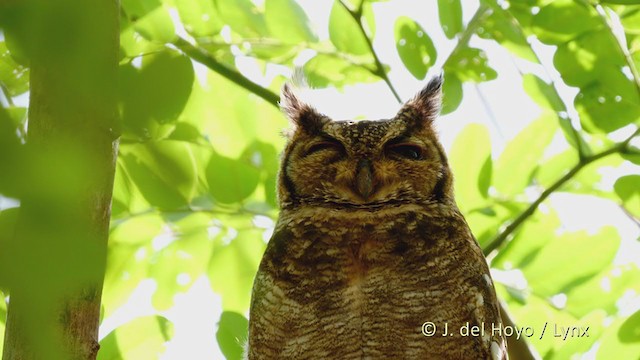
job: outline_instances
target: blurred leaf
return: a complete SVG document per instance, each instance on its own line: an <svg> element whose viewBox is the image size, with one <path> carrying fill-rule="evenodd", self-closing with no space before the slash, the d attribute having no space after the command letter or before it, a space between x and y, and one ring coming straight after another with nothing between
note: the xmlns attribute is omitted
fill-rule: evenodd
<svg viewBox="0 0 640 360"><path fill-rule="evenodd" d="M515 268L523 268L533 261L548 244L556 238L556 231L561 225L560 220L555 212L544 214L538 212L528 219L518 231L516 231L514 238L501 250L492 262L492 267L508 270Z"/></svg>
<svg viewBox="0 0 640 360"><path fill-rule="evenodd" d="M202 37L211 36L219 33L224 25L220 20L220 17L215 8L215 2L211 0L178 0L174 2L186 31L196 37Z"/></svg>
<svg viewBox="0 0 640 360"><path fill-rule="evenodd" d="M416 79L424 79L428 70L436 61L437 53L433 43L429 36L420 25L410 18L403 16L396 20L394 33L395 35L396 48L401 59L404 64Z"/></svg>
<svg viewBox="0 0 640 360"><path fill-rule="evenodd" d="M447 114L452 112L456 110L462 101L463 95L463 90L462 83L458 77L453 73L446 71L443 86L443 95L442 114Z"/></svg>
<svg viewBox="0 0 640 360"><path fill-rule="evenodd" d="M168 140L156 142L150 142L143 144L133 144L120 147L120 152L127 172L138 189L149 203L163 209L174 209L186 206L195 195L197 183L197 170L194 157L189 144L184 142Z"/></svg>
<svg viewBox="0 0 640 360"><path fill-rule="evenodd" d="M640 311L637 311L625 319L619 319L612 323L604 333L601 339L601 344L597 351L598 357L620 359L636 359L640 351Z"/></svg>
<svg viewBox="0 0 640 360"><path fill-rule="evenodd" d="M438 0L438 13L441 26L447 38L452 39L463 30L462 17L462 8L460 0Z"/></svg>
<svg viewBox="0 0 640 360"><path fill-rule="evenodd" d="M216 1L214 3L218 12L222 18L222 22L230 26L233 31L245 38L257 38L269 36L264 15L255 5L251 0Z"/></svg>
<svg viewBox="0 0 640 360"><path fill-rule="evenodd" d="M243 348L244 343L247 341L248 329L248 320L242 315L236 312L230 311L223 311L218 324L218 329L216 333L216 339L221 350L227 360L242 360Z"/></svg>
<svg viewBox="0 0 640 360"><path fill-rule="evenodd" d="M252 283L266 245L262 239L262 233L255 228L249 229L243 229L237 226L231 232L228 228L226 234L217 240L210 262L208 273L213 290L222 296L223 309L241 313L245 313L249 306ZM229 221L224 225L233 226L233 222Z"/></svg>
<svg viewBox="0 0 640 360"><path fill-rule="evenodd" d="M205 273L214 243L208 238L208 230L211 220L209 216L203 213L184 213L171 221L171 230L162 234L158 237L154 238L153 247L155 251L148 260L149 266L149 275L156 280L159 285L152 297L153 306L159 310L165 310L171 307L176 294L187 291L195 280L201 275ZM161 249L155 250L165 244Z"/></svg>
<svg viewBox="0 0 640 360"><path fill-rule="evenodd" d="M555 0L542 7L538 13L533 18L532 25L535 33L542 42L549 44L560 44L574 38L582 33L596 28L601 25L600 21L596 12L588 5L570 0Z"/></svg>
<svg viewBox="0 0 640 360"><path fill-rule="evenodd" d="M236 160L214 153L206 170L206 175L209 186L209 190L214 199L222 203L232 203L242 201L253 193L258 184L260 176L260 171L256 166L246 159L242 159Z"/></svg>
<svg viewBox="0 0 640 360"><path fill-rule="evenodd" d="M465 213L482 206L486 202L485 197L486 195L481 192L478 186L478 180L487 161L491 161L491 145L488 130L483 125L472 123L464 128L454 141L450 155L450 159L455 181L456 196L460 207ZM484 176L490 176L490 174L485 173Z"/></svg>
<svg viewBox="0 0 640 360"><path fill-rule="evenodd" d="M148 316L135 319L124 325L119 327L101 340L97 360L122 360L120 359L153 360L158 359L165 350L165 343L173 337L173 324L163 316Z"/></svg>
<svg viewBox="0 0 640 360"><path fill-rule="evenodd" d="M172 42L176 38L176 34L174 26L168 10L159 0L122 0L121 6L124 11L136 30L147 39L162 43Z"/></svg>
<svg viewBox="0 0 640 360"><path fill-rule="evenodd" d="M612 266L586 282L571 289L566 293L567 297L566 309L574 314L583 315L595 309L602 309L608 314L613 315L618 312L617 302L627 293L631 291L640 292L640 269L632 263L628 265Z"/></svg>
<svg viewBox="0 0 640 360"><path fill-rule="evenodd" d="M146 214L130 217L114 223L111 230L109 244L114 246L127 245L147 245L153 237L160 234L165 223L161 217L156 213L151 212Z"/></svg>
<svg viewBox="0 0 640 360"><path fill-rule="evenodd" d="M141 246L125 245L110 245L108 249L107 258L107 268L104 283L104 290L101 301L104 308L105 318L107 318L128 301L133 292L146 277L147 273L147 264L142 262L139 256L144 253ZM144 241L150 243L155 234L150 233L145 236Z"/></svg>
<svg viewBox="0 0 640 360"><path fill-rule="evenodd" d="M332 43L340 50L347 53L358 55L368 54L370 50L369 48L368 41L360 29L358 22L339 2L339 0L334 0L333 6L330 14L329 23L329 36Z"/></svg>
<svg viewBox="0 0 640 360"><path fill-rule="evenodd" d="M464 47L456 50L447 60L444 66L445 73L450 72L454 73L463 82L469 81L476 82L480 82L492 80L498 77L495 70L488 66L485 51L475 48Z"/></svg>
<svg viewBox="0 0 640 360"><path fill-rule="evenodd" d="M304 65L303 70L311 85L315 87L323 88L331 85L340 88L345 85L378 81L381 79L372 73L368 65L357 65L341 57L327 54L319 54L314 57Z"/></svg>
<svg viewBox="0 0 640 360"><path fill-rule="evenodd" d="M26 166L25 146L22 143L17 131L20 121L25 118L20 115L25 113L23 109L17 108L12 108L6 109L0 106L0 175L0 194L7 196L20 197L25 190L30 190L28 180L25 176ZM19 115L22 119L16 119Z"/></svg>
<svg viewBox="0 0 640 360"><path fill-rule="evenodd" d="M287 43L296 44L303 42L314 42L318 40L310 27L308 19L304 11L297 2L290 0L265 0L265 19L267 27L273 35Z"/></svg>
<svg viewBox="0 0 640 360"><path fill-rule="evenodd" d="M481 37L486 39L491 38L510 51L517 56L535 63L539 62L537 56L533 51L516 19L507 11L496 5L492 7L492 13L483 21L482 26L478 29L477 34Z"/></svg>
<svg viewBox="0 0 640 360"><path fill-rule="evenodd" d="M618 4L623 5L627 5L640 4L640 0L600 0L601 3Z"/></svg>
<svg viewBox="0 0 640 360"><path fill-rule="evenodd" d="M615 191L622 201L625 208L631 213L640 219L640 175L629 175L621 177L617 180L614 186Z"/></svg>
<svg viewBox="0 0 640 360"><path fill-rule="evenodd" d="M156 54L143 57L142 69L137 69L131 65L125 65L120 67L120 92L121 96L124 127L134 135L142 139L159 139L167 136L174 129L173 125L167 126L168 123L175 122L185 106L192 89L194 78L194 71L190 59L185 56L166 51Z"/></svg>
<svg viewBox="0 0 640 360"><path fill-rule="evenodd" d="M29 90L29 70L28 68L17 63L12 57L7 47L6 42L0 40L0 85L4 86L8 92L8 96L17 96Z"/></svg>
<svg viewBox="0 0 640 360"><path fill-rule="evenodd" d="M532 173L536 168L540 161L545 150L553 138L558 128L558 123L553 115L548 113L528 124L526 128L519 133L508 143L498 159L496 163L494 180L493 184L500 193L507 196L514 196L522 192L530 182Z"/></svg>
<svg viewBox="0 0 640 360"><path fill-rule="evenodd" d="M566 107L553 86L553 85L547 83L535 75L531 74L523 74L523 87L526 92L538 105L544 109L549 109L557 112L566 111Z"/></svg>
<svg viewBox="0 0 640 360"><path fill-rule="evenodd" d="M17 266L16 261L16 242L15 233L20 207L10 208L0 211L0 291L6 291L10 288L12 279L11 270ZM2 304L0 307L6 304L4 301L0 301Z"/></svg>
<svg viewBox="0 0 640 360"><path fill-rule="evenodd" d="M522 267L523 272L528 280L531 287L536 293L546 296L551 296L561 293L586 281L604 269L613 259L620 245L620 236L616 228L609 226L602 228L597 234L591 235L584 231L563 234L556 237L537 253L531 262ZM565 256L572 253L571 261L567 262Z"/></svg>

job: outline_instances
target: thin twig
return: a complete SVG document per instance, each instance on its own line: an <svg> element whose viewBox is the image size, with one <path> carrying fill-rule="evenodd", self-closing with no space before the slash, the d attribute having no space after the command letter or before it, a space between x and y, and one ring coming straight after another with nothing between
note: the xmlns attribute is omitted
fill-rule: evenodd
<svg viewBox="0 0 640 360"><path fill-rule="evenodd" d="M208 68L249 91L262 98L268 103L276 107L278 107L279 96L270 90L259 85L253 82L238 72L231 69L217 60L204 50L179 37L179 38L172 43L175 46L191 58L196 61L208 67Z"/></svg>
<svg viewBox="0 0 640 360"><path fill-rule="evenodd" d="M631 140L640 133L640 127L635 132L622 142L617 144L606 150L586 157L582 159L563 176L551 185L551 186L541 193L539 197L524 211L499 234L483 249L485 256L500 247L520 226L524 221L534 214L540 204L559 188L574 177L582 168L595 161L612 154L625 152Z"/></svg>
<svg viewBox="0 0 640 360"><path fill-rule="evenodd" d="M393 94L397 101L401 103L402 100L397 91L391 82L385 70L384 66L380 60L373 46L372 39L370 39L365 29L362 21L361 10L355 11L351 10L342 0L338 0L338 2L352 17L356 22L361 32L364 37L371 54L372 54L376 68L374 73L382 79Z"/></svg>

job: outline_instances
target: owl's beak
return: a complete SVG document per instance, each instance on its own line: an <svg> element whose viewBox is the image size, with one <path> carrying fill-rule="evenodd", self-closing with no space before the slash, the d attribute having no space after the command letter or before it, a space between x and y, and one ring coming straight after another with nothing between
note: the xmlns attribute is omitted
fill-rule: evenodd
<svg viewBox="0 0 640 360"><path fill-rule="evenodd" d="M356 177L356 189L359 195L366 199L372 194L373 190L373 183L372 164L370 160L366 159L360 159L357 166Z"/></svg>

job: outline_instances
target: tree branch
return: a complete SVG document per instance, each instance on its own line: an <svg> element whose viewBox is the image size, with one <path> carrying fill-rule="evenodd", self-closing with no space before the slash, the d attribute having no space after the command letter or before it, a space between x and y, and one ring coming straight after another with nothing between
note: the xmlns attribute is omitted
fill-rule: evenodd
<svg viewBox="0 0 640 360"><path fill-rule="evenodd" d="M391 82L386 72L382 63L373 47L372 41L369 37L363 25L361 14L362 10L361 8L357 11L351 10L342 0L338 0L338 2L352 17L357 23L359 28L367 43L369 49L373 57L376 68L374 74L381 78L385 82L392 93L398 102L402 104L402 100L397 91Z"/></svg>
<svg viewBox="0 0 640 360"><path fill-rule="evenodd" d="M207 67L211 70L217 73L236 84L257 95L273 106L278 107L279 96L270 90L259 85L251 81L240 73L227 67L202 49L190 43L184 39L179 37L172 44L191 58Z"/></svg>
<svg viewBox="0 0 640 360"><path fill-rule="evenodd" d="M635 132L630 135L627 139L606 150L596 154L583 158L563 176L555 182L548 188L523 212L499 234L483 249L485 256L499 247L506 241L509 236L515 232L525 220L535 213L538 207L546 198L563 185L570 180L583 168L593 162L612 154L625 152L631 140L640 133L640 127Z"/></svg>

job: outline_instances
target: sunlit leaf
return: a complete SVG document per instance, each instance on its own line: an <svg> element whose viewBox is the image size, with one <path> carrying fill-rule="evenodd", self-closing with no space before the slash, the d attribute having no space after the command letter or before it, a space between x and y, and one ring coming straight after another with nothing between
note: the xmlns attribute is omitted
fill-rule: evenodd
<svg viewBox="0 0 640 360"><path fill-rule="evenodd" d="M637 311L629 317L619 319L612 323L604 333L601 339L601 345L598 349L597 354L603 358L630 359L635 359L640 352L640 311Z"/></svg>
<svg viewBox="0 0 640 360"><path fill-rule="evenodd" d="M220 17L215 8L215 2L210 0L190 0L186 1L182 0L177 0L175 4L181 19L187 31L195 36L203 37L217 34L221 29L224 24L220 21Z"/></svg>
<svg viewBox="0 0 640 360"><path fill-rule="evenodd" d="M493 184L500 193L509 196L520 194L530 182L532 173L539 163L544 151L553 138L558 128L558 123L552 113L537 119L532 122L509 142L496 162L494 179Z"/></svg>
<svg viewBox="0 0 640 360"><path fill-rule="evenodd" d="M522 58L536 63L539 62L537 57L531 48L522 29L517 22L509 12L497 6L494 6L491 13L483 22L477 33L481 38L491 38L516 55Z"/></svg>
<svg viewBox="0 0 640 360"><path fill-rule="evenodd" d="M286 42L296 44L300 42L312 42L318 39L310 27L308 19L304 11L297 2L290 0L265 0L265 18L266 24L270 32L276 37Z"/></svg>
<svg viewBox="0 0 640 360"><path fill-rule="evenodd" d="M214 1L216 9L222 18L222 21L230 26L232 30L241 36L247 38L268 36L268 33L264 15L251 0L236 0L234 1Z"/></svg>
<svg viewBox="0 0 640 360"><path fill-rule="evenodd" d="M491 145L488 130L482 125L474 123L466 126L455 140L451 150L450 159L455 181L456 197L459 205L464 212L481 207L485 202L486 194L483 194L478 185L478 180L487 161L491 161ZM491 176L491 173L485 173L484 176Z"/></svg>
<svg viewBox="0 0 640 360"><path fill-rule="evenodd" d="M443 95L442 114L447 114L452 112L456 110L462 101L463 95L463 88L462 83L458 77L456 76L454 72L448 71L445 74L443 86Z"/></svg>
<svg viewBox="0 0 640 360"><path fill-rule="evenodd" d="M329 23L329 34L331 42L340 50L347 53L358 55L366 54L370 51L367 40L360 28L358 22L350 13L346 8L342 6L338 0L335 0L330 14Z"/></svg>
<svg viewBox="0 0 640 360"><path fill-rule="evenodd" d="M0 83L7 91L9 96L17 96L29 90L29 70L28 68L17 63L11 55L5 41L0 41Z"/></svg>
<svg viewBox="0 0 640 360"><path fill-rule="evenodd" d="M208 232L211 221L210 217L203 213L186 214L171 220L171 230L154 239L154 253L149 256L149 275L160 284L153 295L152 302L155 308L159 310L165 310L172 306L175 295L188 290L193 282L201 275L205 273L214 242L209 239Z"/></svg>
<svg viewBox="0 0 640 360"><path fill-rule="evenodd" d="M437 53L434 44L428 35L418 23L407 17L401 17L396 20L394 34L395 34L396 48L401 59L404 64L416 79L424 79L428 70L436 61Z"/></svg>
<svg viewBox="0 0 640 360"><path fill-rule="evenodd" d="M629 175L621 177L617 180L614 186L615 191L621 199L624 206L629 212L640 218L640 175Z"/></svg>
<svg viewBox="0 0 640 360"><path fill-rule="evenodd" d="M165 352L165 343L173 337L173 324L168 320L161 316L149 316L135 319L124 325L119 327L101 340L97 360L119 360L126 359L147 360L145 359L153 360L158 359Z"/></svg>
<svg viewBox="0 0 640 360"><path fill-rule="evenodd" d="M463 26L462 21L462 6L460 0L438 0L438 11L440 23L444 33L450 39L454 38L458 33L462 31Z"/></svg>
<svg viewBox="0 0 640 360"><path fill-rule="evenodd" d="M147 39L162 43L172 42L176 37L175 29L167 7L159 0L122 0L122 7L128 18L133 25L135 29Z"/></svg>
<svg viewBox="0 0 640 360"><path fill-rule="evenodd" d="M223 311L218 324L218 330L216 333L216 337L219 346L222 352L225 356L227 360L242 360L243 346L247 340L248 324L248 320L242 315L236 312L230 311Z"/></svg>
<svg viewBox="0 0 640 360"><path fill-rule="evenodd" d="M320 88L330 86L340 87L350 84L372 82L381 80L370 71L371 65L360 65L350 62L344 58L332 55L324 54L319 54L314 57L305 64L303 68L305 74L309 81L310 85Z"/></svg>
<svg viewBox="0 0 640 360"><path fill-rule="evenodd" d="M262 239L262 233L255 229L234 229L218 239L211 258L208 273L213 290L222 296L223 309L243 313L248 309L253 280L266 245ZM231 240L227 238L235 235Z"/></svg>
<svg viewBox="0 0 640 360"><path fill-rule="evenodd" d="M188 204L195 194L197 185L197 170L195 161L189 144L184 142L167 140L158 142L150 142L143 144L134 144L121 147L121 155L126 169L132 180L147 201L153 205L165 209L173 209L182 207Z"/></svg>
<svg viewBox="0 0 640 360"><path fill-rule="evenodd" d="M538 13L534 16L532 25L535 33L541 41L551 44L557 44L565 42L577 36L586 31L594 29L601 24L597 14L593 8L586 4L569 0L557 0L548 3L546 6L542 7Z"/></svg>
<svg viewBox="0 0 640 360"><path fill-rule="evenodd" d="M617 229L609 226L601 229L597 234L591 235L584 231L563 234L556 237L540 250L526 266L521 267L530 285L536 293L551 296L563 292L584 282L604 269L612 260L618 250L620 239ZM572 253L572 261L567 262L565 258L568 253Z"/></svg>
<svg viewBox="0 0 640 360"><path fill-rule="evenodd" d="M463 82L469 81L478 82L488 81L497 78L497 74L495 70L488 66L487 61L486 53L482 50L476 48L462 47L464 48L457 49L447 60L444 66L445 73L450 72L454 73Z"/></svg>

